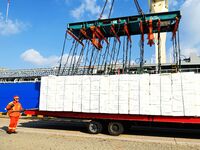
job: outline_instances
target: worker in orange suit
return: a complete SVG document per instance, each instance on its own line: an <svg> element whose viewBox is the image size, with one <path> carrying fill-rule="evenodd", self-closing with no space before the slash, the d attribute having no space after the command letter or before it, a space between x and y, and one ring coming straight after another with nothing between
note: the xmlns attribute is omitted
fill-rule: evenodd
<svg viewBox="0 0 200 150"><path fill-rule="evenodd" d="M14 96L13 99L13 101L9 103L6 107L6 109L8 112L8 114L10 118L10 122L7 132L9 134L13 133L17 133L16 130L16 126L17 128L18 121L21 115L21 113L19 112L23 111L22 105L20 104L19 100L19 96Z"/></svg>

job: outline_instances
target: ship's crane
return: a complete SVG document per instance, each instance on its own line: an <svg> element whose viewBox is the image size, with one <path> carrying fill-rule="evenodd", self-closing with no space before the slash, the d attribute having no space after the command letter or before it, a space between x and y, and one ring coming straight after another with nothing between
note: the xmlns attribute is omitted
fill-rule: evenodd
<svg viewBox="0 0 200 150"><path fill-rule="evenodd" d="M141 20L140 25L141 34L140 47L140 73L144 72L143 71L144 59L144 35L143 24ZM134 2L138 12L138 14L143 16L143 21L145 21L144 13L143 12L137 0L134 0Z"/></svg>
<svg viewBox="0 0 200 150"><path fill-rule="evenodd" d="M163 43L160 42L162 38L161 33L166 32L172 32L173 34L172 38L176 40L176 31L177 33L180 17L181 19L180 11L145 14L144 14L137 0L134 0L136 6L138 11L139 15L135 16L122 17L118 18L110 18L110 16L114 2L113 0L111 5L109 14L108 19L100 19L103 13L107 3L106 0L101 14L98 20L89 21L73 23L69 23L67 29L66 34L70 35L73 39L72 46L69 50L68 58L63 67L63 71L60 70L62 60L60 63L58 75L63 75L67 67L68 75L73 75L77 74L77 68L82 65L84 69L82 74L93 74L93 70L96 65L96 72L99 74L113 74L117 72L115 71L120 69L120 73L131 73L131 69L132 51L132 41L131 39L133 35L141 35L140 46L140 70L139 74L143 72L144 41L145 40L144 35L147 34L148 38L148 45L151 46L155 44L158 48L158 67L157 72L160 73L161 71L161 57L160 48ZM150 5L153 5L150 9L156 11L157 7L153 4L161 4L156 1L151 1ZM159 2L166 2L165 0L159 0ZM62 56L64 51L64 47L63 46ZM157 41L154 39L157 35ZM159 8L162 5L158 5Z"/></svg>
<svg viewBox="0 0 200 150"><path fill-rule="evenodd" d="M148 41L149 45L155 44L154 43L154 41L156 41L155 48L155 61L157 65L158 63L158 72L160 72L161 68L161 64L166 63L166 33L162 33L158 32L158 34L150 34L148 35L149 43ZM157 13L164 12L168 12L168 0L149 0L150 10L151 13ZM144 46L144 37L141 37L141 42L140 59L140 67L142 70L143 64ZM140 15L144 15L144 14L137 0L134 0L134 2L138 11L138 12ZM149 22L149 24L151 23L153 22ZM160 23L159 21L159 25L160 27Z"/></svg>
<svg viewBox="0 0 200 150"><path fill-rule="evenodd" d="M160 39L158 39L158 37L159 36L155 35L155 39L158 41L159 40L159 46L157 43L155 46L155 60L156 64L160 63L163 64L161 63L166 63L166 33L161 33L160 35ZM168 12L168 0L149 0L150 10L151 13L157 13L164 12Z"/></svg>

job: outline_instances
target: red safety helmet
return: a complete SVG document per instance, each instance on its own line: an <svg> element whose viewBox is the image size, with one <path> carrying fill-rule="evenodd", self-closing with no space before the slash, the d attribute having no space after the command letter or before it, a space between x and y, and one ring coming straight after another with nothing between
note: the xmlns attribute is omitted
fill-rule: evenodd
<svg viewBox="0 0 200 150"><path fill-rule="evenodd" d="M19 96L15 96L12 98L16 99L19 99Z"/></svg>

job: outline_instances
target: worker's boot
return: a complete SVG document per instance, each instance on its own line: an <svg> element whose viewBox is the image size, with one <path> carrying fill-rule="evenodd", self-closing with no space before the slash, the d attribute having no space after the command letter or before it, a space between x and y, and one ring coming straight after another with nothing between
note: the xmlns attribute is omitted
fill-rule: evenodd
<svg viewBox="0 0 200 150"><path fill-rule="evenodd" d="M7 130L7 134L11 134L12 133L11 130Z"/></svg>
<svg viewBox="0 0 200 150"><path fill-rule="evenodd" d="M12 130L12 133L16 134L18 133L14 130Z"/></svg>

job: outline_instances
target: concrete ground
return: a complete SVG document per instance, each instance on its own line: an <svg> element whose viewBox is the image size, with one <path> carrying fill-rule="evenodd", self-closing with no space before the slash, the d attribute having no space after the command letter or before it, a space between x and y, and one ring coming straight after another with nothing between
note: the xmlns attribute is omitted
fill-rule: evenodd
<svg viewBox="0 0 200 150"><path fill-rule="evenodd" d="M87 133L87 126L88 122L84 121L64 119L47 118L45 119L21 118L18 127L18 133L9 135L5 132L9 123L9 118L5 117L0 117L0 150L18 150L22 149L27 150L78 150L131 150L135 149L142 150L166 150L170 149L181 150L200 150L200 129L177 129L165 128L141 127L134 127L129 131L119 136L112 136L105 134L101 134L93 135Z"/></svg>

